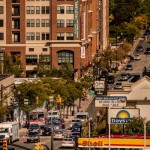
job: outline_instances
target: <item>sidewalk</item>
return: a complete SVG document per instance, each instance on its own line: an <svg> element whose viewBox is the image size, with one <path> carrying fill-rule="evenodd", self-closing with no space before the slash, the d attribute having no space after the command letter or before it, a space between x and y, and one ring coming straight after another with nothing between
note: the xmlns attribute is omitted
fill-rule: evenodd
<svg viewBox="0 0 150 150"><path fill-rule="evenodd" d="M88 95L86 100L82 101L81 102L81 106L79 110L80 111L84 111L82 112L86 111L86 110L92 101L94 97L92 96L90 96ZM74 117L74 115L73 117L71 113L73 111L73 107L71 107L71 112L70 109L69 107L68 118L63 117L65 118L64 119L65 121L69 121L73 119ZM79 99L75 101L74 104L74 114L78 113L77 112L77 107L79 107ZM64 115L68 114L67 113L67 109L65 109L65 114Z"/></svg>

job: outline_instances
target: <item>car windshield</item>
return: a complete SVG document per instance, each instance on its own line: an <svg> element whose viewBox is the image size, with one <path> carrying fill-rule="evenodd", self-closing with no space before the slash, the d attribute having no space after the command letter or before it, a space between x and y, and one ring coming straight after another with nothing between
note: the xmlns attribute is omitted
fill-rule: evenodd
<svg viewBox="0 0 150 150"><path fill-rule="evenodd" d="M30 114L29 117L29 119L34 120L38 119L38 118L37 114Z"/></svg>
<svg viewBox="0 0 150 150"><path fill-rule="evenodd" d="M75 117L82 119L86 119L86 115L78 115Z"/></svg>
<svg viewBox="0 0 150 150"><path fill-rule="evenodd" d="M8 133L8 128L0 128L0 133Z"/></svg>
<svg viewBox="0 0 150 150"><path fill-rule="evenodd" d="M55 134L62 134L64 132L62 131L57 131L56 129Z"/></svg>
<svg viewBox="0 0 150 150"><path fill-rule="evenodd" d="M53 122L53 125L60 125L60 122L58 120L57 122Z"/></svg>
<svg viewBox="0 0 150 150"><path fill-rule="evenodd" d="M63 141L72 141L72 139L70 138L65 138L67 139L63 139Z"/></svg>
<svg viewBox="0 0 150 150"><path fill-rule="evenodd" d="M120 83L116 83L116 85L123 85Z"/></svg>
<svg viewBox="0 0 150 150"><path fill-rule="evenodd" d="M39 128L39 125L37 124L32 124L28 127L31 128Z"/></svg>
<svg viewBox="0 0 150 150"><path fill-rule="evenodd" d="M74 120L70 121L74 123L75 122L80 122L80 120Z"/></svg>
<svg viewBox="0 0 150 150"><path fill-rule="evenodd" d="M34 135L38 135L38 133L36 132L29 132L28 136L29 135L30 136Z"/></svg>

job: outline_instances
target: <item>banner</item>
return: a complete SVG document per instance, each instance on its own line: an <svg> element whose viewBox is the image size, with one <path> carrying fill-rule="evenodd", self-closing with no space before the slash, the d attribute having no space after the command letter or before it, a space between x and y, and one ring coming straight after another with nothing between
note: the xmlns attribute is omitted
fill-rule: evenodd
<svg viewBox="0 0 150 150"><path fill-rule="evenodd" d="M83 45L81 48L81 58L85 58L85 47Z"/></svg>
<svg viewBox="0 0 150 150"><path fill-rule="evenodd" d="M79 25L78 19L78 15L80 14L78 14L79 8L78 10L79 5L78 7L79 3L78 5L78 0L75 0L74 5L74 38L78 38L79 34L78 36L79 29L78 25Z"/></svg>

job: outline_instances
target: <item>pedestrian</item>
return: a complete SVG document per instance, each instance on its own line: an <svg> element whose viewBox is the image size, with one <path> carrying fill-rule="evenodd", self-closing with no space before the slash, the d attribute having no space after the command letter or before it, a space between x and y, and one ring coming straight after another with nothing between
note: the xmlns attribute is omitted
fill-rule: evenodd
<svg viewBox="0 0 150 150"><path fill-rule="evenodd" d="M97 111L97 122L101 121L100 120L100 113L101 112Z"/></svg>

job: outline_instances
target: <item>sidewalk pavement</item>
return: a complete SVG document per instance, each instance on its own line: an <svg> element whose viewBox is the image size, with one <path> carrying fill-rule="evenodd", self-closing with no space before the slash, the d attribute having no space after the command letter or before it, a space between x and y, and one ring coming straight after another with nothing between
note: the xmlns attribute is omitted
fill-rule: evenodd
<svg viewBox="0 0 150 150"><path fill-rule="evenodd" d="M81 102L80 106L81 106L79 110L81 112L82 110L82 112L86 111L86 110L92 101L94 97L95 96L90 96L88 95L86 100L82 101ZM73 116L72 116L71 112L73 111L73 107L71 107L71 111L69 108L68 118L65 118L64 116L64 120L66 121L70 121L75 117ZM74 114L78 113L77 112L77 108L79 107L79 99L75 101L74 104ZM65 109L65 116L67 113L67 109Z"/></svg>

